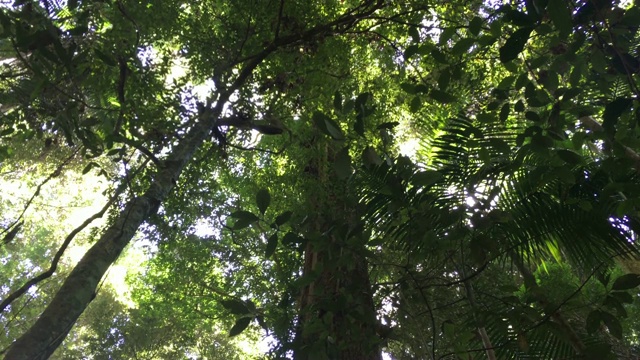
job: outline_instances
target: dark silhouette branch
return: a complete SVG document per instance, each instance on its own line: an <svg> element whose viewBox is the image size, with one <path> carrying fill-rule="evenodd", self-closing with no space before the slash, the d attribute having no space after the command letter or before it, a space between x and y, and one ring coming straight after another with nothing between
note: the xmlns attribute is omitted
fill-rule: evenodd
<svg viewBox="0 0 640 360"><path fill-rule="evenodd" d="M30 279L21 287L7 296L0 304L0 314L15 300L28 291L31 287L52 276L57 269L59 261L71 242L77 234L83 230L95 220L103 216L110 206L114 203L125 188L127 184L126 182L119 187L102 209L85 220L84 222L69 233L53 258L49 269L42 273Z"/></svg>
<svg viewBox="0 0 640 360"><path fill-rule="evenodd" d="M16 225L21 222L26 212L35 199L40 193L42 187L54 178L59 176L66 165L71 162L80 149L76 148L64 161L58 165L54 171L37 186L35 191L31 197L27 202L24 207L22 211L15 221L10 224L7 228L0 233L0 235L10 232L9 229L16 229ZM4 237L6 238L9 234Z"/></svg>

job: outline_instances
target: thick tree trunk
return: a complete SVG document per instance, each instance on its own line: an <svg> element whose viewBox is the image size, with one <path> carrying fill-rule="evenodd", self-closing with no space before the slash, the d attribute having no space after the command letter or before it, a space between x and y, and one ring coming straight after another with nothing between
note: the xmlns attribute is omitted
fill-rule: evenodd
<svg viewBox="0 0 640 360"><path fill-rule="evenodd" d="M333 174L324 174L321 169L331 168L331 156L327 156L327 152L331 153L330 146L324 147L319 157L311 161L306 169L312 169L317 185L310 196L311 211L315 214L310 222L308 231L310 238L305 250L304 276L315 277L314 281L302 290L299 303L299 326L296 336L295 359L300 360L323 358L354 360L381 360L380 338L376 332L377 322L364 245L366 241L358 234L351 236L350 231L355 228L359 218L353 208L347 204L349 195L337 181Z"/></svg>
<svg viewBox="0 0 640 360"><path fill-rule="evenodd" d="M300 302L299 330L297 334L295 358L300 360L318 357L321 353L331 358L350 360L380 360L381 356L379 347L380 338L376 332L377 322L367 264L362 252L358 254L354 249L344 250L336 241L330 250L319 250L317 244L309 245L305 252L305 267L304 271L305 275L317 274L317 279L303 290ZM326 242L333 242L334 237L326 237Z"/></svg>
<svg viewBox="0 0 640 360"><path fill-rule="evenodd" d="M366 259L351 250L341 252L336 246L337 254L333 257L329 251L318 251L309 246L305 254L305 274L318 273L318 278L303 291L300 304L300 327L297 334L295 358L300 360L318 357L321 353L330 358L350 360L380 360L381 356L379 347L380 339L376 331L377 323Z"/></svg>
<svg viewBox="0 0 640 360"><path fill-rule="evenodd" d="M76 321L94 297L96 289L103 275L130 241L139 227L148 217L156 212L173 187L186 164L191 160L195 151L210 134L231 94L243 85L252 72L267 56L280 48L303 42L312 42L316 39L342 33L384 6L382 1L372 1L359 8L359 12L350 12L326 24L316 26L302 33L279 37L275 39L260 52L246 58L247 62L233 83L218 97L215 108L200 116L194 127L162 164L153 182L144 194L129 201L114 223L88 251L65 280L62 286L34 325L22 336L12 344L5 355L5 359L47 359L64 339Z"/></svg>

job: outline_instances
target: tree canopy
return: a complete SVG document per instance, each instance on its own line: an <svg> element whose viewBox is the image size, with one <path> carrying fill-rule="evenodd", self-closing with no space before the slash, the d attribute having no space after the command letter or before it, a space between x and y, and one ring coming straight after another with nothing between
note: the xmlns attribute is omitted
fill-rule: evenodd
<svg viewBox="0 0 640 360"><path fill-rule="evenodd" d="M0 7L0 321L4 329L0 350L5 359L432 359L634 359L640 356L640 257L637 237L640 225L640 11L637 1L600 0L408 1L371 0L253 1L17 0Z"/></svg>

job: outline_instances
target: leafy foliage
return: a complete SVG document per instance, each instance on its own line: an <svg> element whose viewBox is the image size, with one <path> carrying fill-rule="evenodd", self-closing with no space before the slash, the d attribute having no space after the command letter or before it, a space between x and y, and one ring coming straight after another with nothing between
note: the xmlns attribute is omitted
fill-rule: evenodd
<svg viewBox="0 0 640 360"><path fill-rule="evenodd" d="M639 257L637 245L640 165L638 72L640 8L617 1L498 1L403 2L342 0L323 2L266 1L160 2L19 1L0 10L0 112L0 173L5 191L0 196L3 312L0 318L8 336L0 344L7 359L17 355L68 358L252 358L269 346L270 357L379 359L382 351L395 358L594 358L637 358ZM88 225L72 228L69 206L104 201L109 217L76 245L67 246ZM131 267L127 281L101 280L118 256ZM31 192L26 203L13 190L22 181ZM57 198L67 200L64 210L44 215ZM104 187L83 190L98 178ZM67 253L87 250L80 261ZM46 281L36 275L50 268ZM76 185L79 198L67 194Z"/></svg>

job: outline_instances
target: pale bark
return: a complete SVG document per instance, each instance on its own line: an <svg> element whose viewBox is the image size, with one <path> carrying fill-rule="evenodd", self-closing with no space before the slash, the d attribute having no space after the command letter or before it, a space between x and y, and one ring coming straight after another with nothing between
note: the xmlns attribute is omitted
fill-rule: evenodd
<svg viewBox="0 0 640 360"><path fill-rule="evenodd" d="M37 321L26 333L13 343L6 354L5 359L47 359L64 339L78 318L93 299L98 285L107 269L115 261L141 225L149 216L156 213L162 201L166 198L187 162L192 158L194 152L207 136L221 109L223 102L219 102L213 113L207 118L203 116L185 139L167 159L157 173L154 181L143 195L134 198L127 203L124 209L102 236L87 252L68 276L59 290Z"/></svg>

